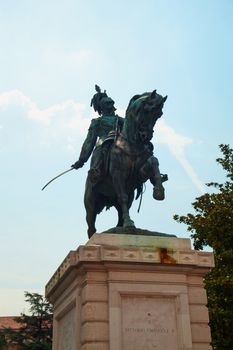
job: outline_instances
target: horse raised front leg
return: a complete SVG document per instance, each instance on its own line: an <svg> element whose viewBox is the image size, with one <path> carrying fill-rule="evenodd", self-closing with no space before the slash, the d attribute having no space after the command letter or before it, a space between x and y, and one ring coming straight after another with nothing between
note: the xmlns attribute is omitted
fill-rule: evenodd
<svg viewBox="0 0 233 350"><path fill-rule="evenodd" d="M152 168L152 176L150 177L150 181L153 185L154 186L153 191L153 198L157 200L164 200L165 196L165 192L164 188L162 184L162 178L159 169L159 163L157 158L152 156L150 159L149 158Z"/></svg>
<svg viewBox="0 0 233 350"><path fill-rule="evenodd" d="M154 187L153 190L153 198L157 200L164 200L165 197L164 188L162 184L163 181L167 180L161 176L159 169L159 163L157 158L153 156L151 156L142 168L140 172L141 178L142 176L143 181L145 181L150 178L150 181Z"/></svg>

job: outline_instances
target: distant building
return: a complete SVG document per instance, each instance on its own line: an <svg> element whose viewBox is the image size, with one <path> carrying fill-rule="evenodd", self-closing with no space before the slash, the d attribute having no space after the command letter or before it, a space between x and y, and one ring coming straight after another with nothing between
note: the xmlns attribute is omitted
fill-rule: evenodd
<svg viewBox="0 0 233 350"><path fill-rule="evenodd" d="M4 329L6 328L10 328L16 330L17 330L22 326L13 319L17 316L3 316L5 317L0 317L0 334L2 338L3 341L3 339L5 340L7 345L2 345L2 347L0 342L0 350L18 350L19 348L20 347L16 344L9 343L5 337L4 333Z"/></svg>

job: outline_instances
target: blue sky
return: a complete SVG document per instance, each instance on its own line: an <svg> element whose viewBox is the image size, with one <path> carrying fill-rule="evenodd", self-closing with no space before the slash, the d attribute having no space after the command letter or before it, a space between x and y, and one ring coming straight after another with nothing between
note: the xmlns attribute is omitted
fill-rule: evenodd
<svg viewBox="0 0 233 350"><path fill-rule="evenodd" d="M215 160L219 155L218 144L223 143L232 143L233 59L233 2L229 0L216 1L212 0L169 1L149 0L142 1L68 0L10 0L6 1L0 0L0 40L1 44L0 67L0 148L1 176L0 188L1 198L0 261L1 270L0 283L0 315L15 315L25 310L23 291L43 293L45 285L67 253L87 241L83 193L88 164L77 172L72 172L59 179L41 193L42 186L55 175L67 169L76 161L90 121L94 116L89 104L97 82L115 100L118 111L122 116L130 98L135 94L156 89L161 95L168 95L162 118L157 124L153 141L162 172L169 174L169 180L166 184L166 200L160 203L152 199L152 186L148 183L141 210L137 213L138 202L134 203L131 212L137 227L163 232L173 233L180 237L189 237L185 227L176 223L172 217L175 213L184 214L192 210L191 205L195 198L207 190L205 183L212 180L221 181L224 176ZM99 232L115 225L117 218L113 209L98 216L97 227Z"/></svg>

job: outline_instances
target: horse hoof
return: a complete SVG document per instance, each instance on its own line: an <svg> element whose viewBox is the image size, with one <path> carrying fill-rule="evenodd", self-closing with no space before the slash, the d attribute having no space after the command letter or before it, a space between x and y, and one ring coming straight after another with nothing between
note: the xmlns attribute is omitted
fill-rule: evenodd
<svg viewBox="0 0 233 350"><path fill-rule="evenodd" d="M153 190L153 198L157 200L164 200L165 196L164 190L163 186L156 187L156 185Z"/></svg>
<svg viewBox="0 0 233 350"><path fill-rule="evenodd" d="M87 234L88 232L88 238L90 239L96 231L97 230L88 230Z"/></svg>
<svg viewBox="0 0 233 350"><path fill-rule="evenodd" d="M135 227L134 221L130 219L126 221L125 221L123 226L124 228L131 227Z"/></svg>

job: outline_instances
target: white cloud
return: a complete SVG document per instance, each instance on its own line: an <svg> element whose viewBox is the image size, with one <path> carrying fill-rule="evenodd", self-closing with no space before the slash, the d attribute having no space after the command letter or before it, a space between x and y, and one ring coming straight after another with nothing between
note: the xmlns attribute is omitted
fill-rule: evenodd
<svg viewBox="0 0 233 350"><path fill-rule="evenodd" d="M82 141L90 123L91 115L90 116L91 111L86 111L86 106L73 100L68 100L51 106L47 108L41 109L27 96L18 90L14 90L0 94L0 108L20 107L24 113L24 119L30 121L37 123L38 128L32 128L29 124L27 131L25 128L24 132L30 137L30 141L48 147L52 144L53 146L58 143L65 145L72 152L77 152L77 145ZM18 125L21 123L17 114L14 109L14 130L16 130ZM25 142L25 139L20 138L20 142ZM3 128L7 132L7 126Z"/></svg>
<svg viewBox="0 0 233 350"><path fill-rule="evenodd" d="M166 122L160 119L157 124L157 128L158 132L156 134L156 139L158 143L165 144L168 146L170 151L176 158L180 163L192 181L202 194L206 191L204 184L200 180L191 165L188 161L185 155L185 147L188 145L193 143L192 139L182 135L178 134L176 131L166 124Z"/></svg>
<svg viewBox="0 0 233 350"><path fill-rule="evenodd" d="M97 115L90 110L90 108L88 113L84 104L69 100L63 102L41 110L31 99L18 90L14 90L0 94L0 107L5 108L8 106L13 105L19 106L23 108L25 112L26 118L44 126L44 139L40 141L40 142L48 145L52 137L65 142L67 149L72 152L77 152L77 143L81 143L86 135L91 118ZM167 125L165 121L159 120L156 126L156 142L167 145L170 151L180 163L194 184L200 191L201 193L205 192L205 187L198 177L185 155L185 150L186 146L192 144L192 139L177 133L174 129ZM125 114L124 110L118 110L117 112L122 116ZM88 115L88 116L85 115L85 111Z"/></svg>
<svg viewBox="0 0 233 350"><path fill-rule="evenodd" d="M71 112L71 118L75 115L82 115L85 108L84 104L74 102L73 100L68 100L63 102L44 109L39 109L37 105L28 97L18 90L14 90L0 94L0 107L7 107L11 105L14 105L22 107L25 110L27 118L31 119L44 124L49 125L53 120L56 115L62 114L66 114L67 112ZM73 119L70 119L68 121L64 121L67 126L74 127L80 127L79 123Z"/></svg>

